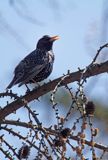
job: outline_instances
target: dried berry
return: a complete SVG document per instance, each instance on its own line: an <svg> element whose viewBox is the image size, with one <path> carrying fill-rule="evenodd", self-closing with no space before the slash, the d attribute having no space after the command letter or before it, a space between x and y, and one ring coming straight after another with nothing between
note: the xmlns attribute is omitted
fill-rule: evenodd
<svg viewBox="0 0 108 160"><path fill-rule="evenodd" d="M60 117L60 121L62 125L64 122L64 117Z"/></svg>
<svg viewBox="0 0 108 160"><path fill-rule="evenodd" d="M87 103L85 108L87 116L88 115L94 115L95 110L95 106L93 102L92 101L88 101L88 103Z"/></svg>
<svg viewBox="0 0 108 160"><path fill-rule="evenodd" d="M97 136L98 132L99 134L99 129L98 128L94 128L93 130L92 128L92 136Z"/></svg>
<svg viewBox="0 0 108 160"><path fill-rule="evenodd" d="M54 145L57 147L59 147L63 145L63 142L59 140L55 139L54 140Z"/></svg>
<svg viewBox="0 0 108 160"><path fill-rule="evenodd" d="M83 130L87 128L87 122L85 122L82 124L82 128Z"/></svg>
<svg viewBox="0 0 108 160"><path fill-rule="evenodd" d="M71 130L68 128L66 128L62 130L60 134L63 138L67 138L70 134Z"/></svg>
<svg viewBox="0 0 108 160"><path fill-rule="evenodd" d="M28 145L25 145L21 147L18 152L18 158L20 159L24 158L28 158L28 157L30 153L30 149Z"/></svg>
<svg viewBox="0 0 108 160"><path fill-rule="evenodd" d="M79 156L80 154L81 156L82 150L78 145L76 148L76 152Z"/></svg>

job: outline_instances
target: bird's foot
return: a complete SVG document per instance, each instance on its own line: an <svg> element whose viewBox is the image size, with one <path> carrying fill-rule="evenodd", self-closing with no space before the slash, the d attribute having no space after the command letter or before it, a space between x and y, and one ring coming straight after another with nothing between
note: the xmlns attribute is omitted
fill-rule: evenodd
<svg viewBox="0 0 108 160"><path fill-rule="evenodd" d="M26 83L25 85L27 89L26 93L29 93L30 91L29 87L28 87Z"/></svg>
<svg viewBox="0 0 108 160"><path fill-rule="evenodd" d="M38 89L41 85L37 82L36 81L37 87Z"/></svg>

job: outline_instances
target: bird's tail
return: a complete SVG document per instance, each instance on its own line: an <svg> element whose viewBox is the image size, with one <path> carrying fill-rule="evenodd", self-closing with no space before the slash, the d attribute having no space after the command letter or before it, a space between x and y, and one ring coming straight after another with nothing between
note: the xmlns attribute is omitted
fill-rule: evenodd
<svg viewBox="0 0 108 160"><path fill-rule="evenodd" d="M13 78L13 79L10 83L6 88L6 90L10 89L14 84L15 86L15 78Z"/></svg>

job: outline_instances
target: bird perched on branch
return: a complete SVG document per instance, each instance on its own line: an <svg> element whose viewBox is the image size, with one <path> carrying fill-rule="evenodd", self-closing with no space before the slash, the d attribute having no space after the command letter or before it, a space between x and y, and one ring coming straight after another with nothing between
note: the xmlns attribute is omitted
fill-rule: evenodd
<svg viewBox="0 0 108 160"><path fill-rule="evenodd" d="M14 71L14 77L13 79L8 86L7 89L9 89L13 86L17 84L20 86L24 84L27 86L28 83L34 83L39 82L45 79L51 74L53 67L54 59L54 55L52 50L53 44L54 41L59 39L59 36L55 36L51 37L47 35L46 35L42 37L38 42L35 50L25 57L16 67Z"/></svg>

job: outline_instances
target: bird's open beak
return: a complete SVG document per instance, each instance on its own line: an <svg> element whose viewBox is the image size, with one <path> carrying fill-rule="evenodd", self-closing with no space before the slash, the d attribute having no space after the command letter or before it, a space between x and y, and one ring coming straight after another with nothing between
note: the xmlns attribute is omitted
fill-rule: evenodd
<svg viewBox="0 0 108 160"><path fill-rule="evenodd" d="M50 38L50 41L54 41L59 39L61 37L57 36L54 36Z"/></svg>

